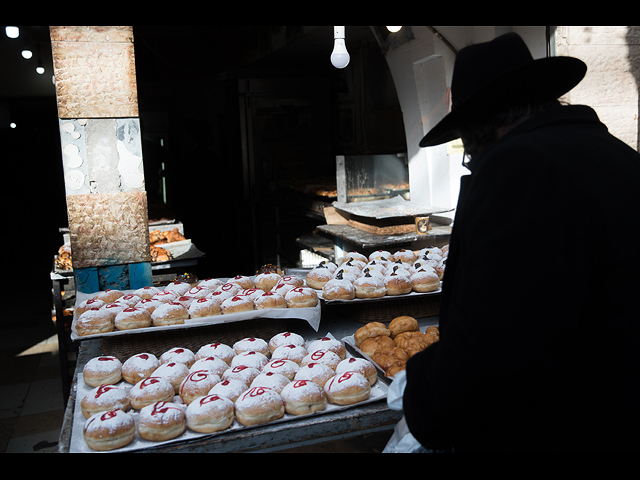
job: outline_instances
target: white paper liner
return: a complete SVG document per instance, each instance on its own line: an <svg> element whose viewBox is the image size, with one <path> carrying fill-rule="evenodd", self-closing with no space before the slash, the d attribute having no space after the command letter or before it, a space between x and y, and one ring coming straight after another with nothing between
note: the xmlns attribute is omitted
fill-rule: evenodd
<svg viewBox="0 0 640 480"><path fill-rule="evenodd" d="M161 442L148 441L139 436L137 429L138 412L131 410L129 412L136 422L136 431L134 439L129 445L111 452L96 452L88 447L83 436L83 426L87 420L81 410L81 399L95 388L84 384L82 373L78 373L76 385L76 398L74 408L72 432L69 453L98 453L129 452L157 446L222 435L231 431L246 430L267 425L273 425L291 421L353 408L386 399L389 387L379 379L371 388L371 393L368 399L353 405L343 406L331 404L327 402L326 407L322 411L300 416L285 413L283 417L277 420L256 426L244 426L235 420L229 428L223 431L210 434L205 434L192 431L188 427L183 434L172 440ZM134 386L122 380L115 386L128 390ZM173 402L182 403L180 396L175 396ZM307 340L307 347L315 340ZM334 338L329 332L327 337ZM347 352L347 358L353 356Z"/></svg>
<svg viewBox="0 0 640 480"><path fill-rule="evenodd" d="M161 327L153 327L122 331L116 331L102 334L79 336L75 327L78 319L74 316L71 328L71 340L78 341L106 337L137 334L170 330L185 329L197 327L231 323L257 319L300 319L306 321L317 333L321 319L321 306L319 301L317 306L312 308L285 308L265 309L229 314L222 314L216 316L192 319L186 319L185 324ZM76 307L86 300L94 297L97 293L86 294L79 291L76 296ZM121 291L126 294L134 293L134 290Z"/></svg>

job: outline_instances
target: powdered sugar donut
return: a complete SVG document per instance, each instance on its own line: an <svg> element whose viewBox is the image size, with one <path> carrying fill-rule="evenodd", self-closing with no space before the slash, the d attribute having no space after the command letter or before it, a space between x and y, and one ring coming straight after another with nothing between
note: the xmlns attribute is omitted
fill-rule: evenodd
<svg viewBox="0 0 640 480"><path fill-rule="evenodd" d="M212 292L205 297L215 303L216 305L221 306L224 301L235 296L235 293L231 291L217 290Z"/></svg>
<svg viewBox="0 0 640 480"><path fill-rule="evenodd" d="M301 367L311 363L320 363L325 365L334 370L340 362L341 358L337 354L332 351L325 349L320 349L322 350L317 350L310 353L303 359L301 363Z"/></svg>
<svg viewBox="0 0 640 480"><path fill-rule="evenodd" d="M185 307L188 313L188 311L192 303L196 301L197 300L195 297L189 296L186 293L185 295L179 296L174 302L174 303L178 303Z"/></svg>
<svg viewBox="0 0 640 480"><path fill-rule="evenodd" d="M227 345L220 343L213 343L211 344L204 345L196 352L196 358L199 359L205 358L213 356L217 357L221 359L230 365L232 358L236 355L233 349Z"/></svg>
<svg viewBox="0 0 640 480"><path fill-rule="evenodd" d="M411 292L413 287L411 281L410 282L409 277L395 272L388 275L385 279L385 286L387 291L387 295L392 296L403 295L407 294Z"/></svg>
<svg viewBox="0 0 640 480"><path fill-rule="evenodd" d="M146 310L150 315L154 312L156 308L163 304L160 301L152 299L143 299L137 306L138 308Z"/></svg>
<svg viewBox="0 0 640 480"><path fill-rule="evenodd" d="M106 304L113 303L121 297L125 295L123 292L115 289L108 289L98 293L93 298L101 300L105 302Z"/></svg>
<svg viewBox="0 0 640 480"><path fill-rule="evenodd" d="M187 426L192 430L201 433L212 433L225 430L231 426L235 418L235 410L234 403L228 398L215 394L211 394L196 399L186 408L186 418Z"/></svg>
<svg viewBox="0 0 640 480"><path fill-rule="evenodd" d="M316 293L313 289L304 287L295 288L287 293L285 299L288 308L312 308L318 305L318 297Z"/></svg>
<svg viewBox="0 0 640 480"><path fill-rule="evenodd" d="M130 409L130 402L126 392L124 390L113 385L102 385L88 392L81 400L81 410L86 419L98 413L119 409L126 411Z"/></svg>
<svg viewBox="0 0 640 480"><path fill-rule="evenodd" d="M132 442L135 434L136 426L133 416L119 409L106 412L97 413L87 420L83 427L83 436L86 443L89 448L96 451L109 451L124 447Z"/></svg>
<svg viewBox="0 0 640 480"><path fill-rule="evenodd" d="M251 388L260 387L264 387L269 388L274 390L279 394L285 386L290 383L290 380L286 377L278 373L270 372L264 372L259 375L252 381Z"/></svg>
<svg viewBox="0 0 640 480"><path fill-rule="evenodd" d="M250 385L253 380L260 372L258 369L250 367L244 365L240 365L229 369L225 371L222 377L222 380L238 380L242 382L247 385Z"/></svg>
<svg viewBox="0 0 640 480"><path fill-rule="evenodd" d="M179 393L179 388L183 381L190 373L189 369L185 364L177 362L171 362L160 365L152 374L152 376L162 378L168 380L174 389L175 394Z"/></svg>
<svg viewBox="0 0 640 480"><path fill-rule="evenodd" d="M258 289L254 288L249 288L251 289L246 289L241 291L236 295L240 296L244 296L249 298L254 301L257 298L261 295L265 293L263 290Z"/></svg>
<svg viewBox="0 0 640 480"><path fill-rule="evenodd" d="M218 279L211 278L207 279L206 279L199 282L198 286L207 288L211 291L214 291L222 285L224 284L224 282Z"/></svg>
<svg viewBox="0 0 640 480"><path fill-rule="evenodd" d="M294 377L294 381L305 380L314 382L323 388L327 381L335 375L335 371L326 365L319 363L310 363L300 368Z"/></svg>
<svg viewBox="0 0 640 480"><path fill-rule="evenodd" d="M238 355L243 352L250 351L255 351L261 353L267 357L270 353L268 344L265 340L258 338L252 337L248 337L250 338L245 338L233 344L233 349L235 354Z"/></svg>
<svg viewBox="0 0 640 480"><path fill-rule="evenodd" d="M273 353L271 359L282 359L291 360L299 365L308 353L305 347L297 345L284 345L277 348Z"/></svg>
<svg viewBox="0 0 640 480"><path fill-rule="evenodd" d="M322 295L325 300L351 300L355 298L356 292L354 285L349 280L345 279L343 274L340 270L336 276L326 283L322 290Z"/></svg>
<svg viewBox="0 0 640 480"><path fill-rule="evenodd" d="M104 301L94 298L86 300L81 303L76 307L75 312L76 317L78 318L86 311L92 309L99 309L106 305Z"/></svg>
<svg viewBox="0 0 640 480"><path fill-rule="evenodd" d="M142 300L138 295L132 294L128 294L123 296L118 299L113 303L119 303L124 305L128 307L134 307Z"/></svg>
<svg viewBox="0 0 640 480"><path fill-rule="evenodd" d="M235 367L241 365L243 365L261 370L268 362L268 358L263 354L259 352L253 351L246 351L238 353L232 360L231 363L231 367Z"/></svg>
<svg viewBox="0 0 640 480"><path fill-rule="evenodd" d="M200 371L191 372L183 381L180 387L179 394L184 403L188 405L196 399L196 398L207 395L213 386L221 381L220 376L208 370L198 370Z"/></svg>
<svg viewBox="0 0 640 480"><path fill-rule="evenodd" d="M324 410L327 402L323 387L312 381L304 380L299 380L290 383L282 390L281 395L285 403L285 409L287 413L295 415L304 415Z"/></svg>
<svg viewBox="0 0 640 480"><path fill-rule="evenodd" d="M167 291L172 292L179 296L186 294L186 292L190 290L191 286L189 283L179 281L175 281L170 283L166 286L164 290Z"/></svg>
<svg viewBox="0 0 640 480"><path fill-rule="evenodd" d="M148 286L137 289L134 293L134 294L141 298L141 300L151 299L154 295L160 292L161 291L157 288L152 286Z"/></svg>
<svg viewBox="0 0 640 480"><path fill-rule="evenodd" d="M440 278L433 267L424 266L410 277L413 290L416 292L424 293L436 291L440 286Z"/></svg>
<svg viewBox="0 0 640 480"><path fill-rule="evenodd" d="M334 276L334 271L332 271L324 265L320 265L315 267L307 274L306 279L306 285L317 290L322 290L325 284L331 280Z"/></svg>
<svg viewBox="0 0 640 480"><path fill-rule="evenodd" d="M195 286L197 287L193 287L184 295L197 299L205 298L209 293L210 295L211 291L211 290L203 286Z"/></svg>
<svg viewBox="0 0 640 480"><path fill-rule="evenodd" d="M255 387L250 389L239 397L235 404L235 412L236 418L242 425L247 426L262 424L281 418L285 412L284 403L281 396L274 390L263 387Z"/></svg>
<svg viewBox="0 0 640 480"><path fill-rule="evenodd" d="M84 312L76 321L75 326L76 331L79 336L84 336L95 335L112 332L114 329L114 317L104 308L99 309L91 309Z"/></svg>
<svg viewBox="0 0 640 480"><path fill-rule="evenodd" d="M184 408L174 403L166 402L157 402L141 409L138 416L138 433L144 439L152 441L165 441L173 439L181 435L186 429L186 417Z"/></svg>
<svg viewBox="0 0 640 480"><path fill-rule="evenodd" d="M188 311L189 317L193 319L200 318L204 318L223 314L220 305L216 303L213 299L209 298L201 298L191 303Z"/></svg>
<svg viewBox="0 0 640 480"><path fill-rule="evenodd" d="M264 291L270 291L275 287L282 277L278 274L274 272L265 272L257 275L254 280L255 288L258 288Z"/></svg>
<svg viewBox="0 0 640 480"><path fill-rule="evenodd" d="M254 310L255 308L253 300L249 297L236 295L232 297L225 300L221 305L221 307L223 314L229 314L245 312Z"/></svg>
<svg viewBox="0 0 640 480"><path fill-rule="evenodd" d="M248 387L245 383L240 380L234 379L227 380L223 380L212 388L209 393L211 395L218 395L227 398L235 403L238 397L248 389Z"/></svg>
<svg viewBox="0 0 640 480"><path fill-rule="evenodd" d="M367 298L383 298L386 294L386 287L383 279L380 275L372 274L367 267L364 274L353 282L355 289L355 294L356 298L364 299Z"/></svg>
<svg viewBox="0 0 640 480"><path fill-rule="evenodd" d="M271 354L279 347L286 345L292 345L305 346L305 342L304 338L300 335L292 332L283 332L278 334L271 338L268 344Z"/></svg>
<svg viewBox="0 0 640 480"><path fill-rule="evenodd" d="M339 356L340 360L344 360L346 357L346 349L344 345L341 341L328 337L324 337L310 343L308 349L309 355L319 350L328 350L334 353Z"/></svg>
<svg viewBox="0 0 640 480"><path fill-rule="evenodd" d="M118 383L122 378L122 364L119 359L113 356L99 356L88 361L83 368L83 378L85 383L91 387L97 387L108 384L112 385Z"/></svg>
<svg viewBox="0 0 640 480"><path fill-rule="evenodd" d="M159 359L161 364L171 363L172 362L183 363L189 368L195 363L196 359L195 355L190 349L179 347L175 347L163 353Z"/></svg>
<svg viewBox="0 0 640 480"><path fill-rule="evenodd" d="M242 290L242 286L241 288L237 283L231 283L227 282L216 289L215 292L219 292L227 294L231 293L231 297L235 295Z"/></svg>
<svg viewBox="0 0 640 480"><path fill-rule="evenodd" d="M128 394L131 405L135 410L140 410L146 406L159 401L171 401L175 393L174 388L169 381L163 378L153 376L139 382L130 389Z"/></svg>
<svg viewBox="0 0 640 480"><path fill-rule="evenodd" d="M162 305L155 309L151 316L153 325L158 327L184 324L189 317L188 311L182 304L174 302L170 302Z"/></svg>
<svg viewBox="0 0 640 480"><path fill-rule="evenodd" d="M298 288L293 285L282 283L281 284L277 284L270 292L275 293L277 293L283 297L285 297L287 293L295 288Z"/></svg>
<svg viewBox="0 0 640 480"><path fill-rule="evenodd" d="M120 331L132 330L151 327L152 318L148 311L144 309L129 306L115 316L114 323L115 328Z"/></svg>
<svg viewBox="0 0 640 480"><path fill-rule="evenodd" d="M239 285L243 290L256 288L253 280L249 277L248 277L241 275L237 275L237 276L229 279L227 283L235 283Z"/></svg>
<svg viewBox="0 0 640 480"><path fill-rule="evenodd" d="M368 380L360 373L350 371L340 375L336 375L325 384L324 389L326 395L329 403L340 405L352 405L366 400L369 396L371 391L371 387Z"/></svg>
<svg viewBox="0 0 640 480"><path fill-rule="evenodd" d="M290 360L280 359L272 360L263 367L262 373L277 373L286 377L290 381L292 381L300 367L298 364Z"/></svg>
<svg viewBox="0 0 640 480"><path fill-rule="evenodd" d="M256 298L254 300L254 305L257 310L272 308L288 308L284 297L279 293L275 291L268 291L270 292L265 292ZM288 287L285 284L284 287Z"/></svg>
<svg viewBox="0 0 640 480"><path fill-rule="evenodd" d="M368 258L364 255L356 251L346 253L341 263L345 263L349 261L350 260L354 260L366 262Z"/></svg>
<svg viewBox="0 0 640 480"><path fill-rule="evenodd" d="M306 286L304 284L304 280L301 278L294 275L288 275L281 278L276 286L281 285L290 285L296 288L302 287Z"/></svg>
<svg viewBox="0 0 640 480"><path fill-rule="evenodd" d="M335 371L337 375L352 371L362 374L368 381L372 387L378 380L378 375L376 367L369 361L363 358L351 357L344 360L337 366Z"/></svg>
<svg viewBox="0 0 640 480"><path fill-rule="evenodd" d="M155 295L151 298L158 301L162 303L167 303L172 302L180 296L176 293L168 290L164 290L155 294Z"/></svg>
<svg viewBox="0 0 640 480"><path fill-rule="evenodd" d="M383 250L377 250L370 254L368 259L369 261L376 260L384 260L393 262L395 259L391 253L387 251Z"/></svg>
<svg viewBox="0 0 640 480"><path fill-rule="evenodd" d="M190 372L201 370L207 370L217 375L221 376L229 367L229 366L225 361L220 358L213 356L210 357L202 358L196 361L190 369Z"/></svg>
<svg viewBox="0 0 640 480"><path fill-rule="evenodd" d="M133 356L126 360L122 366L122 376L126 382L133 384L150 377L160 364L156 356L149 353L142 353Z"/></svg>

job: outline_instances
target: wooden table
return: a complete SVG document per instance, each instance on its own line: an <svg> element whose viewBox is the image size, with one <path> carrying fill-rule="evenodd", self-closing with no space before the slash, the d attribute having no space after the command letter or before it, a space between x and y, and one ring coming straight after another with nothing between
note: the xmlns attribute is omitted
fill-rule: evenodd
<svg viewBox="0 0 640 480"><path fill-rule="evenodd" d="M190 441L170 444L142 450L149 453L166 452L184 453L209 452L238 452L253 451L266 452L290 449L296 447L384 431L391 431L402 417L402 413L389 409L385 400L348 409L325 414L309 416L286 422L266 425L245 430L240 429L209 437L203 437ZM330 333L337 338L343 338L352 334L363 325L341 315L338 310L333 311L325 305L319 331L315 332L306 322L297 320L291 321L290 330L298 333L309 339L322 337ZM77 364L59 443L59 453L68 453L70 447L77 378L84 366L90 359L103 354L100 350L100 339L83 341L80 345ZM437 324L438 317L419 319L421 327Z"/></svg>

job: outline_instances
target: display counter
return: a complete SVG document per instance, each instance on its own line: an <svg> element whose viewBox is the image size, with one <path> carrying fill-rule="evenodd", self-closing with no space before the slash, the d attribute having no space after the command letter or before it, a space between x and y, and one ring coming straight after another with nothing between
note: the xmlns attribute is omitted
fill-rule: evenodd
<svg viewBox="0 0 640 480"><path fill-rule="evenodd" d="M237 429L211 435L144 448L140 452L211 452L276 451L328 441L353 437L383 431L391 431L402 417L401 413L388 408L385 397L377 401L327 413L307 415L280 423L267 424L247 429ZM352 319L347 310L322 303L322 323L317 331L304 320L282 319L254 324L240 323L208 326L176 332L169 336L155 336L143 334L130 337L136 344L129 347L133 350L151 348L148 342L159 343L158 349L171 348L177 345L196 345L205 341L221 341L230 342L245 335L250 331L256 335L269 336L275 332L288 331L296 332L308 340L316 339L328 335L341 339L353 335L363 324ZM116 343L107 338L87 340L81 343L59 444L59 452L68 453L72 451L72 435L77 402L81 401L78 397L78 381L87 362L93 358L109 354L127 347L125 339L121 337ZM438 323L438 316L418 319L422 330ZM391 381L380 374L379 381L386 385Z"/></svg>

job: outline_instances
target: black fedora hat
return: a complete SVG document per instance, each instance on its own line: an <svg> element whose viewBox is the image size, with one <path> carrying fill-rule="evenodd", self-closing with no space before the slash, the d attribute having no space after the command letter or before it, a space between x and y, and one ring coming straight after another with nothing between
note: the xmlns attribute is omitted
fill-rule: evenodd
<svg viewBox="0 0 640 480"><path fill-rule="evenodd" d="M455 61L451 88L452 102L451 112L440 121L420 142L420 147L425 147L439 145L459 138L458 129L466 123L481 119L483 115L493 113L506 106L534 100L556 99L568 92L584 78L588 67L581 60L571 57L548 57L534 60L527 46L518 34L512 32L500 36L491 41L465 47L459 51Z"/></svg>

